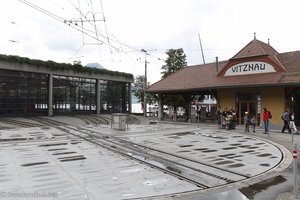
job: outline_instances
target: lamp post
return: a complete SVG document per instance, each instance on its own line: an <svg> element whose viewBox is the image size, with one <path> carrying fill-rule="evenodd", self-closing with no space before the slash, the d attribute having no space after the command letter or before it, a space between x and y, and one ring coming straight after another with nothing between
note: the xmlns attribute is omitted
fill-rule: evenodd
<svg viewBox="0 0 300 200"><path fill-rule="evenodd" d="M147 85L147 51L144 49L140 50L145 53L145 75L144 90L144 117L147 117L147 97L146 93Z"/></svg>

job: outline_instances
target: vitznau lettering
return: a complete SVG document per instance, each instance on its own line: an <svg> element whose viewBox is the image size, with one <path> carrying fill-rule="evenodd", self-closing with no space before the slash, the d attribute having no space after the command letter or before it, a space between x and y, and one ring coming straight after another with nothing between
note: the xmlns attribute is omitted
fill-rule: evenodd
<svg viewBox="0 0 300 200"><path fill-rule="evenodd" d="M243 64L232 67L231 69L233 73L240 72L245 72L254 71L265 70L266 67L264 62L263 64L261 63L262 64L255 63L257 64Z"/></svg>
<svg viewBox="0 0 300 200"><path fill-rule="evenodd" d="M266 62L257 61L254 61L250 62L246 62L237 64L232 66L228 68L224 75L225 76L232 76L241 75L254 74L267 73L276 72L276 71L272 65Z"/></svg>

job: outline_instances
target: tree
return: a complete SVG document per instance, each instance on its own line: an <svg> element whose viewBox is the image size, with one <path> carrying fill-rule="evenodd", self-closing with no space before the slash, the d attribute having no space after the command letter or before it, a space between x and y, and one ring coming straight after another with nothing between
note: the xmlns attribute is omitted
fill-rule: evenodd
<svg viewBox="0 0 300 200"><path fill-rule="evenodd" d="M73 65L81 65L81 61L79 60L74 60L73 63Z"/></svg>
<svg viewBox="0 0 300 200"><path fill-rule="evenodd" d="M184 106L185 99L184 98L182 95L169 94L165 96L164 101L164 105L171 106L174 108L175 111L177 108L177 107L182 106Z"/></svg>
<svg viewBox="0 0 300 200"><path fill-rule="evenodd" d="M138 98L138 102L143 102L144 100L144 96L145 80L145 76L143 75L139 75L135 77L135 80L133 84L132 91L133 95L137 97ZM147 94L147 103L150 104L154 104L156 101L155 97L153 95L149 94ZM150 85L150 82L147 82L147 87L151 86Z"/></svg>
<svg viewBox="0 0 300 200"><path fill-rule="evenodd" d="M162 78L165 78L171 74L176 72L178 70L186 66L187 64L186 60L186 56L182 48L178 48L180 49L169 49L166 53L168 57L165 61L165 63L167 64L163 65L161 69L165 71L161 72L162 76ZM169 94L165 96L164 101L163 100L164 105L171 106L176 110L177 107L182 106L184 105L185 101L184 97L181 95Z"/></svg>
<svg viewBox="0 0 300 200"><path fill-rule="evenodd" d="M163 71L162 73L161 71L162 77L163 78L165 78L171 74L184 67L187 65L186 58L186 56L182 48L178 48L180 49L169 49L166 53L168 57L165 61L166 64L161 67L161 68Z"/></svg>

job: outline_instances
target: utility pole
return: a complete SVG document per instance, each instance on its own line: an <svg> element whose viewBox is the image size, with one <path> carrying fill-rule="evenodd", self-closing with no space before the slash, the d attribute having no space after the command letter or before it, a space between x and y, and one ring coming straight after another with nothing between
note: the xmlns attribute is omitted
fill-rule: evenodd
<svg viewBox="0 0 300 200"><path fill-rule="evenodd" d="M204 65L205 63L204 55L202 45L200 34L201 33L198 33L199 41L200 46L202 55L203 63Z"/></svg>
<svg viewBox="0 0 300 200"><path fill-rule="evenodd" d="M145 53L145 76L144 91L144 117L147 117L147 97L146 93L147 85L147 62L148 64L147 59L147 55L151 55L147 53L150 51L156 51L156 49L152 50L149 50L141 49L141 52Z"/></svg>
<svg viewBox="0 0 300 200"><path fill-rule="evenodd" d="M146 93L147 85L147 56L148 54L146 50L144 49L140 50L145 53L145 75L144 90L144 116L146 119L147 115L147 97Z"/></svg>

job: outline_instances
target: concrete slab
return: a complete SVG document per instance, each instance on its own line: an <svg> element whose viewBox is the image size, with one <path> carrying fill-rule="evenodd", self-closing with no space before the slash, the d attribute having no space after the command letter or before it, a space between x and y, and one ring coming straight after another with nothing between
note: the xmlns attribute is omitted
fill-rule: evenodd
<svg viewBox="0 0 300 200"><path fill-rule="evenodd" d="M283 165L288 166L290 161L286 151L282 151L282 147L263 139L251 136L203 126L196 128L183 125L173 126L161 124L155 125L133 125L126 131L118 131L111 129L109 125L85 126L80 126L79 129L88 129L94 134L101 134L112 135L128 141L182 157L209 165L217 166L218 170L225 170L221 176L226 176L226 172L236 173L236 178L239 182L227 185L224 181L215 181L215 178L203 177L207 184L213 186L207 191L193 184L166 173L150 167L128 157L111 152L94 144L51 127L38 127L4 130L0 130L0 193L4 199L11 199L8 195L28 195L33 194L40 195L44 194L46 199L138 199L142 198L149 199L155 198L160 199L194 199L207 193L213 197L214 190L228 195L230 193L247 199L235 189L247 184L246 180L260 177L265 173L278 172L278 165L282 165L282 160L288 159ZM208 170L211 174L220 172ZM240 174L246 177L238 179Z"/></svg>
<svg viewBox="0 0 300 200"><path fill-rule="evenodd" d="M198 187L174 177L146 166L142 165L137 162L100 148L85 141L79 140L74 138L66 139L59 138L55 141L38 141L31 142L31 140L22 141L16 140L10 144L6 143L0 146L0 161L1 165L0 178L0 189L2 193L30 193L46 191L50 193L55 194L61 199L100 199L113 199L138 198L156 195L163 195L173 193L179 193L192 190L197 190ZM35 133L43 131L46 129L34 128L23 129L22 134L17 130L10 130L4 134L3 139L10 135L10 138L25 138ZM58 134L53 132L50 128L46 135Z"/></svg>

